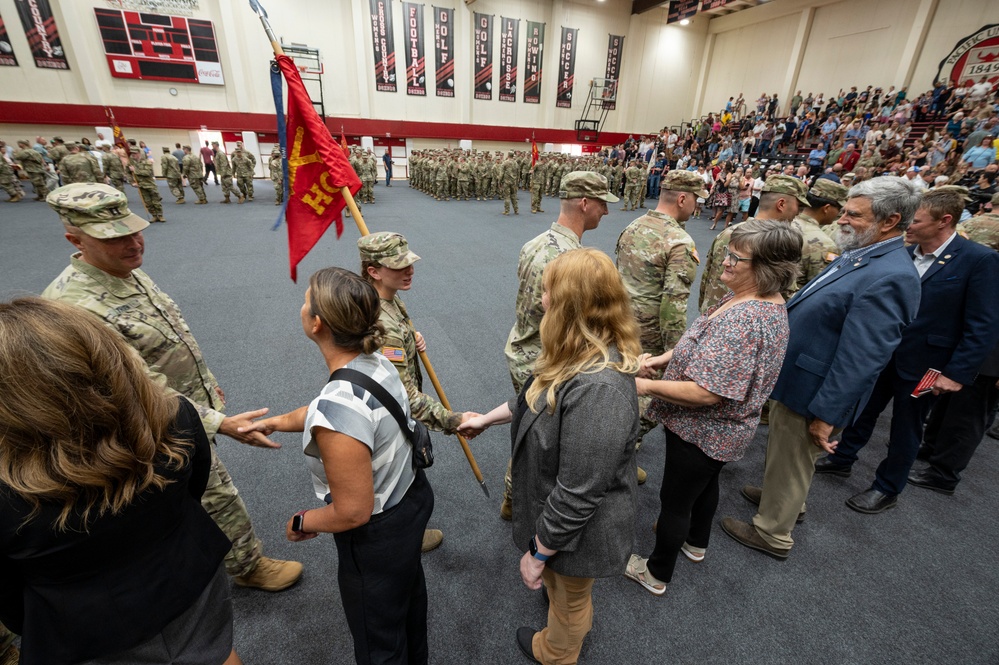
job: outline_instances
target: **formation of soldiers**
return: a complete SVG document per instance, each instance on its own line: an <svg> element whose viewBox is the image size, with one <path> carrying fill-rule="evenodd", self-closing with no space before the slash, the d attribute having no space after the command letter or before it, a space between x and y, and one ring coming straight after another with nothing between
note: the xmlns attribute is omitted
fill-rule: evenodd
<svg viewBox="0 0 999 665"><path fill-rule="evenodd" d="M378 178L377 161L371 149L363 150L355 145L350 151L349 162L362 183L362 187L356 199L356 203L375 203L374 190L374 185Z"/></svg>

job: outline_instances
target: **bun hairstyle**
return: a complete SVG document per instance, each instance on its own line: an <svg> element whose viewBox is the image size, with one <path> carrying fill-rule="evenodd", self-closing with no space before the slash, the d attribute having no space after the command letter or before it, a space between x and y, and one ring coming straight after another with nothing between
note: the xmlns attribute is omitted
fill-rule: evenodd
<svg viewBox="0 0 999 665"><path fill-rule="evenodd" d="M370 354L381 349L384 329L379 322L380 300L377 292L370 283L352 271L336 267L320 269L310 277L311 311L313 315L318 316L330 334L332 342L340 348Z"/></svg>

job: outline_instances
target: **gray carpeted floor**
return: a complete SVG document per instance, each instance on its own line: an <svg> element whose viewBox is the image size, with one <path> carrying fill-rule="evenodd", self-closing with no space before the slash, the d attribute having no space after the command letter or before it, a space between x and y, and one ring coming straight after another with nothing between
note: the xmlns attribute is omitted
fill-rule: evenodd
<svg viewBox="0 0 999 665"><path fill-rule="evenodd" d="M896 509L874 517L846 509L843 500L867 487L886 448L885 417L849 479L816 477L809 499L808 520L794 531L796 545L788 561L779 562L740 546L716 528L707 559L700 565L681 560L667 594L657 599L623 577L599 580L595 587L595 620L580 657L583 663L999 663L999 550L999 496L991 469L999 463L996 442L987 438L953 498L909 487ZM210 365L228 395L230 414L267 405L276 414L304 404L315 395L327 376L320 354L301 331L299 313L308 274L331 263L357 270L356 229L348 217L340 241L330 231L300 266L298 285L289 280L285 230L271 231L275 216L270 182L257 181L257 201L221 207L219 189L208 186L210 206L164 204L168 222L147 229L145 270L179 303ZM487 411L513 393L501 350L513 319L518 248L557 218L557 201L545 199L546 214L529 215L529 195L520 193L521 216L503 217L501 202L439 203L399 183L375 188L379 203L363 207L370 229L402 231L423 260L417 263L413 290L403 296L417 327L428 340L430 356L455 408ZM517 569L519 554L497 512L510 439L505 425L471 443L493 497L483 497L455 440L438 437L437 463L429 474L438 500L431 524L445 532L444 546L424 557L429 595L432 663L525 663L513 640L518 625L542 626L547 612L540 595L523 587ZM279 595L234 588L237 648L247 664L337 664L354 662L336 584L336 554L331 536L293 545L283 538L285 521L297 510L316 505L297 435L277 435L284 447L276 452L245 447L223 438L218 450L242 492L269 556L302 560L306 573L300 585ZM71 249L53 212L44 204L29 201L0 205L0 298L39 292L66 266ZM648 437L638 461L650 474L640 491L636 553L651 551L663 460L663 437L660 429ZM742 484L761 481L767 431L762 427L747 457L723 470L719 516L751 517L753 510L737 493ZM618 233L636 215L613 207L600 226L582 241L612 254ZM703 258L713 236L705 219L687 224ZM135 210L143 211L134 189L128 191Z"/></svg>

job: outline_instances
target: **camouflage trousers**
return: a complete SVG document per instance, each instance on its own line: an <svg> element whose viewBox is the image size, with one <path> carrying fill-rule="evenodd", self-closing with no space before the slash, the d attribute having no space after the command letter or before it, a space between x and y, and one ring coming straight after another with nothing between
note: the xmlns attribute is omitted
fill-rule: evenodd
<svg viewBox="0 0 999 665"><path fill-rule="evenodd" d="M471 192L471 185L470 181L466 180L458 180L458 192L457 197L463 199L469 199Z"/></svg>
<svg viewBox="0 0 999 665"><path fill-rule="evenodd" d="M477 190L476 192L477 198L488 199L491 191L492 191L492 182L490 178L481 178L477 184Z"/></svg>
<svg viewBox="0 0 999 665"><path fill-rule="evenodd" d="M2 189L13 198L17 193L16 180L13 176L8 176L0 179L0 189Z"/></svg>
<svg viewBox="0 0 999 665"><path fill-rule="evenodd" d="M160 217L163 213L161 197L155 185L139 187L139 192L145 207L150 216L155 217Z"/></svg>
<svg viewBox="0 0 999 665"><path fill-rule="evenodd" d="M249 176L237 176L236 180L238 188L244 198L253 198L253 178Z"/></svg>
<svg viewBox="0 0 999 665"><path fill-rule="evenodd" d="M179 200L183 200L185 197L185 192L183 182L183 180L179 178L167 178L168 187L172 195Z"/></svg>
<svg viewBox="0 0 999 665"><path fill-rule="evenodd" d="M531 208L532 212L544 212L541 210L542 198L541 184L531 185Z"/></svg>
<svg viewBox="0 0 999 665"><path fill-rule="evenodd" d="M272 179L275 191L275 199L277 203L283 202L283 180L280 178L276 179Z"/></svg>
<svg viewBox="0 0 999 665"><path fill-rule="evenodd" d="M502 182L500 191L502 192L504 201L504 212L508 214L511 204L516 215L519 214L519 208L518 203L516 182L505 181Z"/></svg>
<svg viewBox="0 0 999 665"><path fill-rule="evenodd" d="M629 184L625 187L624 198L624 210L633 210L637 208L638 202L639 186L635 184Z"/></svg>
<svg viewBox="0 0 999 665"><path fill-rule="evenodd" d="M370 180L364 180L361 191L361 198L364 203L373 203L375 202L373 190L374 181Z"/></svg>
<svg viewBox="0 0 999 665"><path fill-rule="evenodd" d="M212 449L212 461L206 489L202 497L202 504L206 511L216 524L232 542L232 548L225 557L224 562L228 574L235 577L248 575L255 569L262 555L262 543L255 533L245 505L226 468L218 457L214 443Z"/></svg>
<svg viewBox="0 0 999 665"><path fill-rule="evenodd" d="M448 184L446 180L437 180L435 183L435 198L440 200L449 199L449 191Z"/></svg>
<svg viewBox="0 0 999 665"><path fill-rule="evenodd" d="M225 175L221 176L220 175L222 192L227 200L234 191L233 184L233 177L230 175Z"/></svg>
<svg viewBox="0 0 999 665"><path fill-rule="evenodd" d="M43 199L48 195L49 191L46 182L46 177L44 172L29 172L28 176L38 198Z"/></svg>
<svg viewBox="0 0 999 665"><path fill-rule="evenodd" d="M199 201L205 201L207 200L204 188L204 181L200 176L195 178L189 178L189 185L196 195Z"/></svg>
<svg viewBox="0 0 999 665"><path fill-rule="evenodd" d="M111 177L109 178L111 186L112 186L125 194L125 179L122 177Z"/></svg>

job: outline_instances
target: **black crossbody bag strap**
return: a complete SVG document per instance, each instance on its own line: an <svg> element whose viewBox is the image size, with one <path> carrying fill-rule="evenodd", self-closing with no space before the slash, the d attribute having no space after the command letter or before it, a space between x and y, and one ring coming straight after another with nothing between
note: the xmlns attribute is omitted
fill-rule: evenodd
<svg viewBox="0 0 999 665"><path fill-rule="evenodd" d="M330 375L329 381L342 380L349 382L366 390L381 404L386 408L396 421L409 442L413 445L414 432L410 429L408 421L398 401L392 397L388 391L366 374L349 368L340 368Z"/></svg>

